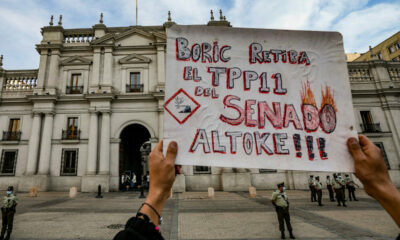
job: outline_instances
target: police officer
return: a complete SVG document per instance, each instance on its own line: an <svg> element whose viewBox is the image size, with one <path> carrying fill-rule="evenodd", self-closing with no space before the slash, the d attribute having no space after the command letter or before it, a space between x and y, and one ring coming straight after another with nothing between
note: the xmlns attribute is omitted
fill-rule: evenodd
<svg viewBox="0 0 400 240"><path fill-rule="evenodd" d="M285 220L286 224L288 230L290 234L290 239L295 239L295 238L292 232L292 229L290 221L289 206L288 198L285 191L284 183L281 183L276 186L279 188L272 193L271 201L274 206L275 206L277 214L279 224L279 228L281 232L281 239L285 239L285 233L284 222Z"/></svg>
<svg viewBox="0 0 400 240"><path fill-rule="evenodd" d="M326 178L326 183L329 194L330 201L332 202L336 201L334 199L334 196L332 188L332 181L329 175Z"/></svg>
<svg viewBox="0 0 400 240"><path fill-rule="evenodd" d="M315 183L313 174L312 176L311 174L309 180L308 178L308 183L311 195L311 202L315 202L317 201L316 198Z"/></svg>
<svg viewBox="0 0 400 240"><path fill-rule="evenodd" d="M14 214L15 214L17 203L17 198L15 194L13 194L13 186L9 186L7 190L7 195L3 198L1 211L2 213L2 227L1 231L0 240L9 240L12 231L13 225ZM5 238L4 237L4 236L7 230L7 234Z"/></svg>
<svg viewBox="0 0 400 240"><path fill-rule="evenodd" d="M343 178L341 173L338 173L338 180L340 183L342 187L343 197L344 200L346 200L345 194L346 184L345 179Z"/></svg>
<svg viewBox="0 0 400 240"><path fill-rule="evenodd" d="M350 200L351 202L353 197L354 201L358 201L355 196L355 186L360 187L348 176L350 175L346 174L345 177L346 188L348 189L349 200Z"/></svg>
<svg viewBox="0 0 400 240"><path fill-rule="evenodd" d="M322 201L322 182L321 184L320 179L318 175L315 180L315 190L318 197L318 204L319 206L323 206Z"/></svg>
<svg viewBox="0 0 400 240"><path fill-rule="evenodd" d="M337 202L338 202L337 206L341 206L341 202L345 208L346 207L348 206L345 204L345 200L343 195L343 191L341 181L337 175L335 173L334 175L334 179L332 183L332 187L336 195Z"/></svg>

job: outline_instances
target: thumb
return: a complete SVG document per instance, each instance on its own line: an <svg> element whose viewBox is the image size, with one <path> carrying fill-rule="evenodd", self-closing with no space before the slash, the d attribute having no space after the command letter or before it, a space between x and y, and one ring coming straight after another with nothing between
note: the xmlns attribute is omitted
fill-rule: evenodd
<svg viewBox="0 0 400 240"><path fill-rule="evenodd" d="M359 143L356 138L349 138L347 142L348 148L348 149L350 153L354 159L356 161L360 160L363 158L365 158L365 155Z"/></svg>
<svg viewBox="0 0 400 240"><path fill-rule="evenodd" d="M173 141L169 143L167 151L165 160L168 162L169 162L174 165L174 164L178 149L177 143L174 141Z"/></svg>

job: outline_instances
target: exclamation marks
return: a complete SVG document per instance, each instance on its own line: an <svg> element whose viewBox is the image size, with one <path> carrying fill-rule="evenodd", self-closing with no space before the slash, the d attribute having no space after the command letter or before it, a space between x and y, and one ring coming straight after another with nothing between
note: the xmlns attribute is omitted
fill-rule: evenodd
<svg viewBox="0 0 400 240"><path fill-rule="evenodd" d="M325 151L326 144L326 140L323 138L318 138L318 141L317 141L320 154L320 156L322 160L326 160L328 157L327 153Z"/></svg>
<svg viewBox="0 0 400 240"><path fill-rule="evenodd" d="M294 134L293 136L294 144L296 152L296 156L297 158L301 158L302 157L301 146L301 141L300 134Z"/></svg>
<svg viewBox="0 0 400 240"><path fill-rule="evenodd" d="M315 157L315 154L313 152L313 136L306 136L306 143L308 151L308 156L310 161L313 161Z"/></svg>

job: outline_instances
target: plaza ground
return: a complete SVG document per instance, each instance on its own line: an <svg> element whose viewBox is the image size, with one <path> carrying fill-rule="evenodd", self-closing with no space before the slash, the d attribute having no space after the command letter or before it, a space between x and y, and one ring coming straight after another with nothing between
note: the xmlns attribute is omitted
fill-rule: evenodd
<svg viewBox="0 0 400 240"><path fill-rule="evenodd" d="M82 239L80 240L112 239L130 217L134 215L144 199L139 199L139 192L119 192L105 193L103 199L97 199L93 193L79 193L76 198L69 198L68 193L58 192L45 192L32 199L25 192L18 195L20 200L15 218L12 239L21 240L56 239L63 240ZM167 202L163 212L164 223L161 227L162 232L165 239L197 240L204 239L258 239L278 239L280 235L276 214L269 200L272 191L257 191L257 198L250 198L248 192L216 192L214 198L209 199L206 192L196 192L176 193ZM357 190L360 202L348 202L348 208L337 207L335 203L327 201L327 192L324 192L324 206L320 207L315 203L310 203L310 195L308 191L289 190L288 194L290 202L291 220L295 236L299 239L394 239L400 231L390 217L377 202L365 194L363 190Z"/></svg>

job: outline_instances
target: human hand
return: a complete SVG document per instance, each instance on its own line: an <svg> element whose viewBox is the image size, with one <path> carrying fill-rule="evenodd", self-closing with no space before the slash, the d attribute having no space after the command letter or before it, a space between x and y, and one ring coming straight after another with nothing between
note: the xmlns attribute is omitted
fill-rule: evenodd
<svg viewBox="0 0 400 240"><path fill-rule="evenodd" d="M146 202L153 206L160 215L165 202L168 198L170 194L171 189L175 179L175 160L177 152L178 147L176 142L173 141L169 144L165 158L163 152L163 141L160 141L150 154L149 159L150 185L149 192ZM155 223L157 222L153 220L154 216L154 212L145 205L142 209L142 213L147 214Z"/></svg>
<svg viewBox="0 0 400 240"><path fill-rule="evenodd" d="M385 191L385 188L392 187L393 185L390 179L387 168L382 155L381 150L366 137L360 134L359 138L359 142L354 138L349 138L347 142L348 147L349 151L353 157L355 164L355 174L359 180L363 183L365 191L370 195L376 198L383 191Z"/></svg>

